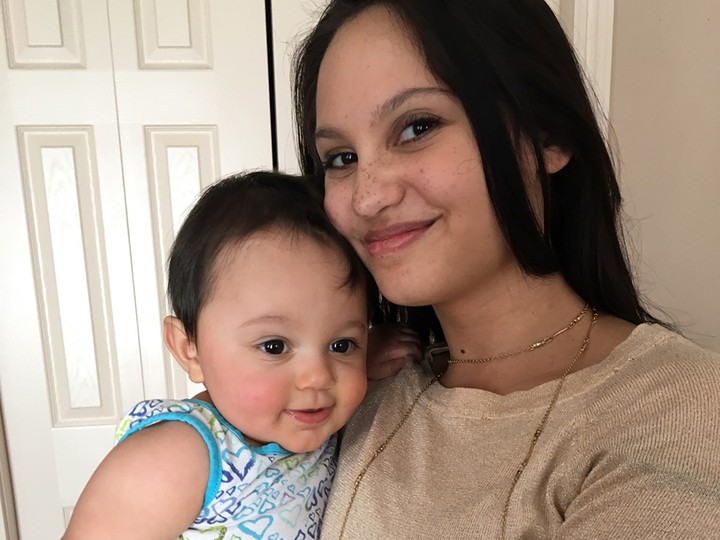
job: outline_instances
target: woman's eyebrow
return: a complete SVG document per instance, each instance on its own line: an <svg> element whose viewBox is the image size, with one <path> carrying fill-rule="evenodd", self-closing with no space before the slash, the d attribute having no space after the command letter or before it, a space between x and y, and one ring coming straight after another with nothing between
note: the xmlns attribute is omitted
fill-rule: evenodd
<svg viewBox="0 0 720 540"><path fill-rule="evenodd" d="M341 132L335 129L329 128L318 128L315 132L315 136L314 136L316 143L320 139L338 140L343 138Z"/></svg>
<svg viewBox="0 0 720 540"><path fill-rule="evenodd" d="M420 96L427 95L441 95L456 100L456 96L449 90L441 87L412 87L402 91L389 98L377 107L371 114L371 123L376 124L385 116L393 112L409 99ZM342 132L334 128L324 127L318 127L315 132L315 140L324 139L339 139L343 138Z"/></svg>
<svg viewBox="0 0 720 540"><path fill-rule="evenodd" d="M385 116L393 112L409 99L426 95L441 95L447 97L455 98L454 94L449 90L441 87L413 87L402 91L386 100L372 112L372 123L377 123Z"/></svg>

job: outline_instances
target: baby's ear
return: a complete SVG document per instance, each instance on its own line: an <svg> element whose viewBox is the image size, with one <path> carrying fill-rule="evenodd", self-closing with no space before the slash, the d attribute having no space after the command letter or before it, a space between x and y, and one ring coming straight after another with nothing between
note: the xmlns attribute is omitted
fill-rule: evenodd
<svg viewBox="0 0 720 540"><path fill-rule="evenodd" d="M566 149L557 145L548 145L543 150L543 155L545 163L546 172L549 174L553 174L558 172L566 166L572 156L572 153Z"/></svg>
<svg viewBox="0 0 720 540"><path fill-rule="evenodd" d="M188 337L183 325L179 319L173 316L167 316L164 320L164 340L167 347L175 359L188 375L191 381L198 383L202 383L204 379L197 352L197 348L194 342Z"/></svg>

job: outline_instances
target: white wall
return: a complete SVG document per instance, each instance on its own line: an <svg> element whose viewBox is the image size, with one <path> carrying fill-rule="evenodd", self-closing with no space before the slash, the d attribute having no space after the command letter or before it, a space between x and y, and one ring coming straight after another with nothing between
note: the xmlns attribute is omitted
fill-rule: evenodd
<svg viewBox="0 0 720 540"><path fill-rule="evenodd" d="M716 0L695 0L688 2L673 0L617 0L615 4L614 43L610 118L616 133L621 163L621 181L630 220L629 231L639 257L636 263L642 289L652 301L667 311L689 338L720 352L720 56L720 3Z"/></svg>

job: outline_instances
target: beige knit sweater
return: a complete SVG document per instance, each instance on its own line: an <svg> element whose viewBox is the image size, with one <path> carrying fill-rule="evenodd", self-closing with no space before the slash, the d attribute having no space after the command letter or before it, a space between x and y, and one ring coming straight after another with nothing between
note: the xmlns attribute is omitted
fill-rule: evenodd
<svg viewBox="0 0 720 540"><path fill-rule="evenodd" d="M509 507L507 539L697 539L720 538L720 355L703 350L683 338L657 325L641 325L601 363L570 375L532 457L517 486ZM555 389L555 381L532 389L503 396L475 389L448 389L435 382L421 398L409 418L365 475L350 511L344 539L499 539L502 509L510 484ZM430 374L418 367L409 367L365 401L347 429L322 531L323 539L338 539L357 475L397 424Z"/></svg>

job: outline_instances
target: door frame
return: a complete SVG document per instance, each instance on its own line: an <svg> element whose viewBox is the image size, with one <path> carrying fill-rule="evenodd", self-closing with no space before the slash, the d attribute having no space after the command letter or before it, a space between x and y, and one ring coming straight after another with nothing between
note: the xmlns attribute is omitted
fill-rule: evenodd
<svg viewBox="0 0 720 540"><path fill-rule="evenodd" d="M14 505L14 501L12 481L9 465L9 459L4 428L2 403L0 401L0 540L18 540L19 536Z"/></svg>

